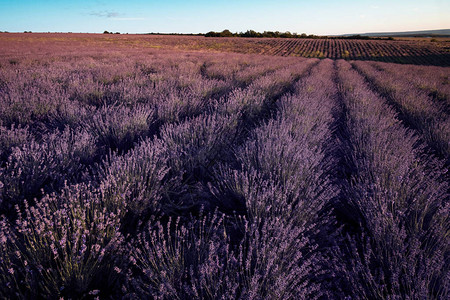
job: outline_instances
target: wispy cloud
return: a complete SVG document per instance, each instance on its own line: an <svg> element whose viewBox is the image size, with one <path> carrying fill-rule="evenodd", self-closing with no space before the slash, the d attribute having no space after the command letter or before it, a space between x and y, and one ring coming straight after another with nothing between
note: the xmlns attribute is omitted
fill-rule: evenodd
<svg viewBox="0 0 450 300"><path fill-rule="evenodd" d="M91 12L90 15L99 17L108 18L117 18L124 15L116 12L106 11L93 11L95 12Z"/></svg>
<svg viewBox="0 0 450 300"><path fill-rule="evenodd" d="M377 5L371 5L370 8L373 9L377 9L380 7Z"/></svg>
<svg viewBox="0 0 450 300"><path fill-rule="evenodd" d="M111 20L120 21L132 21L145 20L145 18L141 17L129 17L125 14L112 11L108 11L106 10L104 11L93 11L89 13L89 15L98 17L103 18L107 18Z"/></svg>

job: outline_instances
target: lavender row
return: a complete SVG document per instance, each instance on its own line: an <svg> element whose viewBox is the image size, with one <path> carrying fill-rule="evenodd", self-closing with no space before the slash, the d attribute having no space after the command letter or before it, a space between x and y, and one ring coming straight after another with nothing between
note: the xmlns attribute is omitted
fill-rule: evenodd
<svg viewBox="0 0 450 300"><path fill-rule="evenodd" d="M318 245L317 237L329 221L326 214L321 219L319 215L323 208L337 195L337 189L332 185L329 177L330 161L323 148L323 144L331 135L330 124L335 92L331 79L332 61L325 60L311 70L311 75L300 81L296 86L293 94L283 97L278 104L278 117L255 129L246 143L235 150L238 164L234 167L223 165L218 167L216 180L209 185L219 202L229 202L234 208L242 208L249 225L243 231L245 246L254 252L252 257L247 257L249 268L243 275L250 277L244 281L244 298L265 298L304 299L324 295L323 291L318 283L326 271L320 267L320 262L323 258L317 249ZM323 100L320 104L314 101L316 96ZM266 282L273 282L269 287Z"/></svg>
<svg viewBox="0 0 450 300"><path fill-rule="evenodd" d="M340 92L343 96L347 115L347 125L351 147L346 155L348 163L353 165L354 171L345 190L348 213L347 217L359 225L358 233L349 238L349 242L342 252L344 259L341 277L346 279L351 297L366 299L377 298L445 298L450 292L448 283L449 269L445 256L450 249L448 243L449 226L448 185L443 177L443 168L430 170L424 162L431 163L433 158L425 155L418 139L411 130L406 129L396 118L396 113L381 99L370 90L362 78L347 62L338 61L338 73Z"/></svg>
<svg viewBox="0 0 450 300"><path fill-rule="evenodd" d="M363 62L355 62L353 65L369 79L381 93L390 99L399 112L402 119L419 132L426 143L431 147L443 158L450 160L450 118L439 105L430 98L427 93L416 89L410 82L396 77L384 72L379 72L370 65Z"/></svg>
<svg viewBox="0 0 450 300"><path fill-rule="evenodd" d="M256 129L245 144L235 150L240 167L236 169L248 174L257 173L262 179L274 182L286 192L290 191L294 194L301 193L302 200L306 202L321 201L321 189L327 190L328 186L326 167L329 168L329 162L325 156L324 149L325 141L331 137L330 124L332 120L333 98L335 88L330 78L331 74L327 72L332 70L332 61L324 60L312 69L311 74L296 84L292 95L287 95L281 98L277 105L277 117ZM255 217L264 218L260 213L266 210L267 205L261 202L262 206L255 210ZM315 102L316 97L322 99L321 103ZM227 181L217 180L219 184ZM221 194L228 194L226 191Z"/></svg>
<svg viewBox="0 0 450 300"><path fill-rule="evenodd" d="M430 66L424 67L422 66L402 65L381 63L372 63L371 64L397 78L402 78L412 83L417 88L426 92L437 101L443 103L443 107L447 113L450 113L450 88L449 81L450 74L448 68Z"/></svg>

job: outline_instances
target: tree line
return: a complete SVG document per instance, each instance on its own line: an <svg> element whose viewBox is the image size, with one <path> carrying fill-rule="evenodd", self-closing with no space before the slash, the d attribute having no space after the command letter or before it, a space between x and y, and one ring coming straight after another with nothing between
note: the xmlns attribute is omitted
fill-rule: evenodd
<svg viewBox="0 0 450 300"><path fill-rule="evenodd" d="M297 38L320 39L360 39L369 40L374 39L393 40L392 36L387 38L381 37L372 37L359 35L341 36L322 36L311 34L307 35L306 33L297 34L299 33L292 33L288 31L284 32L276 31L271 31L257 32L253 30L247 30L246 32L232 33L230 30L226 29L221 32L217 32L211 31L205 34L205 37L240 37L263 38Z"/></svg>

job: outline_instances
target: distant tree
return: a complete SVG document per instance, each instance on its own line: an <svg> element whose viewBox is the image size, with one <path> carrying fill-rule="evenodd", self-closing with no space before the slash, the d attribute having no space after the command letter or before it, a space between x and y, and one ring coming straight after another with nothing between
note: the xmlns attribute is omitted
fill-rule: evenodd
<svg viewBox="0 0 450 300"><path fill-rule="evenodd" d="M282 33L281 32L280 37L285 38L292 38L292 34L288 31L284 32L286 33Z"/></svg>
<svg viewBox="0 0 450 300"><path fill-rule="evenodd" d="M102 33L105 34L109 34L110 32L106 30Z"/></svg>
<svg viewBox="0 0 450 300"><path fill-rule="evenodd" d="M211 31L207 33L206 32L205 37L218 37L220 36L217 32Z"/></svg>
<svg viewBox="0 0 450 300"><path fill-rule="evenodd" d="M276 37L276 36L275 32L271 31L264 31L263 36L266 37Z"/></svg>
<svg viewBox="0 0 450 300"><path fill-rule="evenodd" d="M222 37L233 37L233 34L230 30L226 29L224 30L220 33L221 38Z"/></svg>
<svg viewBox="0 0 450 300"><path fill-rule="evenodd" d="M257 37L261 36L261 34L253 30L248 30L244 33L241 33L240 36L245 37Z"/></svg>

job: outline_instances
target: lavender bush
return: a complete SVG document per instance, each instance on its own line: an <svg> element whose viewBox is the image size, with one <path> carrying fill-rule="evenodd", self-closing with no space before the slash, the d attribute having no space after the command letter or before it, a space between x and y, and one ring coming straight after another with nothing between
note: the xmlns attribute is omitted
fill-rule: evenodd
<svg viewBox="0 0 450 300"><path fill-rule="evenodd" d="M2 274L5 289L1 292L4 297L14 296L19 298L52 297L86 297L89 293L98 294L100 289L113 288L113 283L118 277L114 270L119 267L114 265L114 255L119 249L123 238L119 231L120 221L118 217L121 211L111 212L104 211L99 195L89 186L80 185L71 187L64 187L60 195L47 195L33 207L29 207L26 202L23 210L18 209L19 216L14 226L8 226L6 222L2 221L1 243L2 247L1 262Z"/></svg>
<svg viewBox="0 0 450 300"><path fill-rule="evenodd" d="M117 150L122 151L127 150L140 138L144 138L152 134L152 126L155 121L155 115L154 110L146 106L139 105L141 106L130 108L122 106L111 106L103 107L92 115L92 119L86 119L85 123L83 127L94 135L98 143L99 147L104 147L107 149Z"/></svg>
<svg viewBox="0 0 450 300"><path fill-rule="evenodd" d="M67 129L62 132L56 131L43 137L41 142L39 143L33 139L20 147L13 148L11 153L1 174L1 181L5 186L0 197L2 210L11 210L16 204L20 204L23 199L33 200L34 197L39 197L42 189L47 192L56 191L63 185L65 181L70 181L80 175L84 165L90 162L95 150L94 138L90 134L85 131L73 131Z"/></svg>
<svg viewBox="0 0 450 300"><path fill-rule="evenodd" d="M216 213L211 215L201 216L184 224L178 219L170 219L165 223L158 222L153 225L150 223L144 232L138 236L135 242L130 245L130 252L134 254L130 258L131 267L127 279L128 285L127 298L147 298L168 299L172 298L183 299L195 298L200 299L227 299L236 297L239 286L235 272L237 263L233 257L227 244L227 236L224 221L224 216ZM131 271L135 269L135 274Z"/></svg>
<svg viewBox="0 0 450 300"><path fill-rule="evenodd" d="M168 164L169 157L166 154L166 150L161 140L156 139L152 141L147 139L123 156L115 154L110 155L99 170L100 177L100 189L104 207L109 211L116 211L120 209L124 215L127 212L135 218L143 217L144 213L152 215L156 215L162 211L168 213L174 208L175 204L171 202L172 196L177 190L180 181L176 176L169 177L170 166Z"/></svg>
<svg viewBox="0 0 450 300"><path fill-rule="evenodd" d="M33 138L27 127L22 128L12 125L10 128L2 126L0 128L0 158L2 162L5 162L11 153L14 147L19 147L31 141L32 137Z"/></svg>

